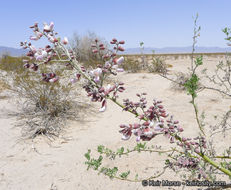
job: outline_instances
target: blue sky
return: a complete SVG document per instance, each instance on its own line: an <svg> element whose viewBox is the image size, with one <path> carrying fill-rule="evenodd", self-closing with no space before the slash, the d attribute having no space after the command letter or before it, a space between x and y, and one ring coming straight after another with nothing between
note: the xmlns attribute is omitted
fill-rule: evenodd
<svg viewBox="0 0 231 190"><path fill-rule="evenodd" d="M125 40L127 48L139 46L139 42L143 41L146 47L157 47L157 48L174 46L178 47L185 46L191 46L192 42L193 24L192 16L198 13L199 17L198 22L202 29L200 38L198 44L200 46L213 46L226 47L225 37L221 30L225 27L231 27L231 0L81 0L55 0L39 0L35 1L29 0L2 0L0 4L0 46L19 47L19 42L27 39L32 33L28 26L32 25L36 21L40 23L54 21L56 30L62 36L70 37L76 32L83 35L88 31L92 31L104 38L108 41L115 37L121 40Z"/></svg>

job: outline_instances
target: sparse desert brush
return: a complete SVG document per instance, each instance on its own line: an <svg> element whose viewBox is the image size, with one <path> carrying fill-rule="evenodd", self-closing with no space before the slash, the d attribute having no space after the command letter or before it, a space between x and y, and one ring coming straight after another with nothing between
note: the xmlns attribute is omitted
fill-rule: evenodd
<svg viewBox="0 0 231 190"><path fill-rule="evenodd" d="M153 55L152 58L151 62L147 67L148 71L152 73L160 73L164 75L166 75L168 66L165 62L163 58Z"/></svg>
<svg viewBox="0 0 231 190"><path fill-rule="evenodd" d="M71 84L64 81L59 81L55 83L48 83L41 79L39 74L34 72L26 71L23 73L12 73L11 77L12 77L11 89L20 97L20 103L19 103L21 110L19 114L19 118L21 119L20 125L23 126L23 136L29 137L33 138L40 134L46 135L47 137L58 136L63 126L68 118L72 118L79 112L76 112L75 106L78 106L71 93L71 89L73 93L73 88ZM53 75L53 73L48 73L48 75Z"/></svg>
<svg viewBox="0 0 231 190"><path fill-rule="evenodd" d="M79 106L80 111L83 106L80 102L77 103L72 94L78 95L77 94L69 79L65 79L65 74L71 75L72 71L67 69L69 67L61 63L56 68L50 65L46 67L40 67L40 73L36 72L37 66L25 57L17 57L5 56L1 59L0 70L7 72L6 76L1 76L2 84L13 92L19 99L19 107L21 111L18 114L20 121L19 125L23 127L23 136L33 138L40 134L45 135L51 139L53 135L58 136L64 123L66 122L68 118L74 118L78 113L76 106ZM48 83L44 80L51 78L55 79L56 74L62 77L61 81ZM30 65L30 70L26 70L27 65ZM47 71L52 67L52 73ZM41 78L43 75L43 81Z"/></svg>
<svg viewBox="0 0 231 190"><path fill-rule="evenodd" d="M174 59L177 60L179 59L179 55L174 55Z"/></svg>
<svg viewBox="0 0 231 190"><path fill-rule="evenodd" d="M108 45L103 38L102 38L98 36L93 32L88 32L88 33L82 36L75 33L74 34L70 43L72 48L76 55L77 60L83 64L86 68L94 67L97 65L101 65L105 62L104 61L100 55L96 54L92 51L92 45L96 38L99 42L99 44L101 44L103 43L106 48Z"/></svg>
<svg viewBox="0 0 231 190"><path fill-rule="evenodd" d="M0 81L0 93L5 90L10 88L10 87L5 81L1 80Z"/></svg>
<svg viewBox="0 0 231 190"><path fill-rule="evenodd" d="M141 71L142 69L142 65L138 60L127 57L125 57L125 60L123 64L122 62L122 65L123 69L129 73L136 73Z"/></svg>
<svg viewBox="0 0 231 190"><path fill-rule="evenodd" d="M21 61L25 58L23 57L14 57L7 55L3 55L0 59L0 70L7 71L5 72L17 71L18 73L20 72L24 72L23 63L23 61Z"/></svg>

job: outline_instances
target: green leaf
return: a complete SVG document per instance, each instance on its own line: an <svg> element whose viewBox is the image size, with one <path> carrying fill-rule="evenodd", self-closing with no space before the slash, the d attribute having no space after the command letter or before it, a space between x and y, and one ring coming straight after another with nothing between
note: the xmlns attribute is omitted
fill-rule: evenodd
<svg viewBox="0 0 231 190"><path fill-rule="evenodd" d="M135 179L137 182L138 178L138 174L136 174Z"/></svg>
<svg viewBox="0 0 231 190"><path fill-rule="evenodd" d="M124 172L120 174L120 177L124 179L126 179L130 173L130 171L126 172Z"/></svg>
<svg viewBox="0 0 231 190"><path fill-rule="evenodd" d="M197 57L195 61L195 65L198 66L202 65L203 63L203 56L199 56L201 57Z"/></svg>
<svg viewBox="0 0 231 190"><path fill-rule="evenodd" d="M121 148L117 150L117 154L121 155L122 154L124 153L124 147L121 147Z"/></svg>
<svg viewBox="0 0 231 190"><path fill-rule="evenodd" d="M196 74L192 74L191 78L187 80L187 81L184 85L187 90L188 94L189 94L194 98L197 96L196 91L198 88L198 83L199 79Z"/></svg>
<svg viewBox="0 0 231 190"><path fill-rule="evenodd" d="M91 151L92 150L88 149L88 152L84 154L85 158L88 160L90 160L90 155Z"/></svg>
<svg viewBox="0 0 231 190"><path fill-rule="evenodd" d="M103 145L99 145L97 149L98 152L102 154L105 147Z"/></svg>

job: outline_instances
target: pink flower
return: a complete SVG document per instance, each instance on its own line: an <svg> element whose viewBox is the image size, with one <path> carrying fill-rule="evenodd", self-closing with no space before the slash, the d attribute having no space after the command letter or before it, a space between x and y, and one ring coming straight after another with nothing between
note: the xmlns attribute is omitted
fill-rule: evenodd
<svg viewBox="0 0 231 190"><path fill-rule="evenodd" d="M112 64L108 61L105 62L105 67L110 67L111 65Z"/></svg>
<svg viewBox="0 0 231 190"><path fill-rule="evenodd" d="M36 31L35 33L36 37L40 39L43 35L41 32Z"/></svg>
<svg viewBox="0 0 231 190"><path fill-rule="evenodd" d="M47 53L45 50L41 49L40 49L34 54L36 55L34 55L36 60L41 61L45 58L46 58L48 54Z"/></svg>
<svg viewBox="0 0 231 190"><path fill-rule="evenodd" d="M54 78L50 79L49 82L54 83L60 79L57 77Z"/></svg>
<svg viewBox="0 0 231 190"><path fill-rule="evenodd" d="M48 35L48 40L52 43L58 42L58 40L54 37L50 35Z"/></svg>
<svg viewBox="0 0 231 190"><path fill-rule="evenodd" d="M120 125L120 128L124 128L118 132L122 133L122 140L129 140L132 134L132 126L130 123L128 127L128 125Z"/></svg>
<svg viewBox="0 0 231 190"><path fill-rule="evenodd" d="M72 78L71 80L70 78L70 82L73 84L77 82L78 80L76 78Z"/></svg>
<svg viewBox="0 0 231 190"><path fill-rule="evenodd" d="M101 112L104 112L106 109L107 103L105 99L104 99L102 103L102 107L98 110Z"/></svg>
<svg viewBox="0 0 231 190"><path fill-rule="evenodd" d="M79 80L81 76L81 74L77 73L75 75L77 80Z"/></svg>
<svg viewBox="0 0 231 190"><path fill-rule="evenodd" d="M127 135L123 135L122 138L122 140L129 140L131 136Z"/></svg>
<svg viewBox="0 0 231 190"><path fill-rule="evenodd" d="M124 61L124 57L123 56L119 58L116 58L112 61L116 64L119 65L123 63Z"/></svg>
<svg viewBox="0 0 231 190"><path fill-rule="evenodd" d="M160 131L164 128L162 128L163 124L159 122L155 125L154 130L156 131Z"/></svg>
<svg viewBox="0 0 231 190"><path fill-rule="evenodd" d="M123 56L121 57L120 58L116 60L116 63L119 65L123 63L124 61L124 57Z"/></svg>
<svg viewBox="0 0 231 190"><path fill-rule="evenodd" d="M124 69L122 68L117 68L117 72L124 72Z"/></svg>
<svg viewBox="0 0 231 190"><path fill-rule="evenodd" d="M113 86L111 85L109 83L104 91L104 95L106 96L107 95L115 89L116 87L114 84Z"/></svg>
<svg viewBox="0 0 231 190"><path fill-rule="evenodd" d="M36 55L37 53L35 55L36 61L42 61L43 60L43 56L41 55Z"/></svg>
<svg viewBox="0 0 231 190"><path fill-rule="evenodd" d="M65 36L62 42L64 45L68 44L68 38L66 37Z"/></svg>
<svg viewBox="0 0 231 190"><path fill-rule="evenodd" d="M35 40L36 42L39 38L36 36L30 36L30 40Z"/></svg>
<svg viewBox="0 0 231 190"><path fill-rule="evenodd" d="M101 81L100 80L100 76L102 73L102 69L100 68L98 68L96 69L92 71L91 70L89 74L93 77L94 77L94 81L97 82Z"/></svg>
<svg viewBox="0 0 231 190"><path fill-rule="evenodd" d="M98 53L98 50L96 49L91 51L94 53Z"/></svg>
<svg viewBox="0 0 231 190"><path fill-rule="evenodd" d="M36 53L37 52L36 48L32 45L31 44L30 48L33 53Z"/></svg>
<svg viewBox="0 0 231 190"><path fill-rule="evenodd" d="M47 23L44 23L44 30L45 32L49 32L53 30L54 24L52 21L49 26Z"/></svg>

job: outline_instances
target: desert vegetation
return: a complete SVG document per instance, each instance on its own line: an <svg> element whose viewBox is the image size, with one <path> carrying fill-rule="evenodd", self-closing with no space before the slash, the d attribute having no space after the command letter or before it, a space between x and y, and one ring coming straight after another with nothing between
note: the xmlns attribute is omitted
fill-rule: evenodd
<svg viewBox="0 0 231 190"><path fill-rule="evenodd" d="M122 110L124 115L128 113L133 116L135 121L128 120L128 124L119 124L119 131L123 141L132 141L134 135L137 143L132 147L120 146L114 150L104 144L98 145L95 151L88 149L84 155L84 162L88 169L92 169L113 179L131 182L142 182L143 187L151 184L153 179L158 179L167 172L178 173L180 186L187 186L188 180L193 181L197 184L203 180L210 189L218 189L229 188L230 184L226 183L231 177L230 146L222 147L216 147L216 136L221 134L230 142L230 108L222 111L222 115L216 113L212 120L210 116L206 121L206 113L200 110L199 100L200 94L206 91L213 93L218 93L219 97L225 98L229 103L231 84L230 73L231 69L228 53L224 61L219 62L213 72L202 69L204 63L203 56L195 56L195 47L200 34L200 28L197 24L197 16L194 23L193 45L190 64L187 69L187 74L178 72L175 76L171 73L174 65L165 63L164 59L154 54L150 63L142 57L141 61L133 60L121 55L125 41L113 38L110 42L111 50L109 44L97 38L93 40L94 35L81 38L75 36L71 45L66 37L60 39L54 31L54 23L46 24L41 29L37 23L30 27L34 33L30 40L39 40L44 37L50 44L42 48L37 48L30 42L21 42L21 47L28 50L27 57L17 58L5 56L1 59L0 69L8 73L0 80L13 92L20 98L21 111L18 115L20 121L18 125L22 126L24 136L33 139L41 134L52 140L59 135L67 120L76 119L79 112L87 113L87 117L90 117L86 103L82 104L81 99L85 94L93 102L97 102L99 112L105 112L113 104ZM182 126L183 121L178 120L167 108L162 100L148 98L147 92L140 92L139 87L131 87L135 95L126 97L127 86L123 81L115 80L109 80L110 77L122 76L123 70L134 73L144 71L152 77L160 76L164 80L170 81L173 89L187 94L187 100L191 107L190 117L194 119L193 126ZM159 154L162 158L162 169L148 176L140 175L138 171L124 170L123 163L121 168L117 167L118 161L123 162L123 160L132 155L139 157L141 153ZM222 31L226 34L226 41L231 42L230 29L226 28ZM161 146L151 143L160 137ZM193 127L194 134L187 133L190 127ZM153 164L143 161L141 166ZM100 138L104 138L104 134L100 133ZM177 106L181 102L173 102ZM161 89L153 88L157 91ZM212 123L207 122L211 119ZM106 135L107 129L104 129Z"/></svg>

